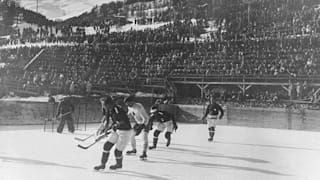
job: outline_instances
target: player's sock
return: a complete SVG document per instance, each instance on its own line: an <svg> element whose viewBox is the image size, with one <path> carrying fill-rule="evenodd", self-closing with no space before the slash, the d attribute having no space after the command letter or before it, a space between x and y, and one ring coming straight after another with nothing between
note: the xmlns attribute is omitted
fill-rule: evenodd
<svg viewBox="0 0 320 180"><path fill-rule="evenodd" d="M208 141L213 141L213 139L215 132L215 127L210 127L209 130L209 137Z"/></svg>
<svg viewBox="0 0 320 180"><path fill-rule="evenodd" d="M165 137L167 140L166 146L168 147L170 145L171 141L171 132L166 132Z"/></svg>
<svg viewBox="0 0 320 180"><path fill-rule="evenodd" d="M105 165L108 160L109 154L109 152L104 151L102 155L101 162L101 164L97 166L94 167L95 170L105 169Z"/></svg>
<svg viewBox="0 0 320 180"><path fill-rule="evenodd" d="M153 146L150 146L149 149L156 149L158 140L158 137L154 137L153 140Z"/></svg>
<svg viewBox="0 0 320 180"><path fill-rule="evenodd" d="M115 165L111 165L109 168L112 170L121 169L122 167L122 162L123 158L122 155L122 151L120 151L116 149L115 151L116 163Z"/></svg>
<svg viewBox="0 0 320 180"><path fill-rule="evenodd" d="M161 132L162 131L156 130L154 132L153 142L153 146L149 147L149 149L155 149L157 145L158 139L158 137Z"/></svg>
<svg viewBox="0 0 320 180"><path fill-rule="evenodd" d="M114 144L109 142L107 142L104 144L103 151L101 160L101 164L97 166L94 167L95 170L105 169L105 164L107 163L108 159L110 153L109 152L111 148L112 148Z"/></svg>

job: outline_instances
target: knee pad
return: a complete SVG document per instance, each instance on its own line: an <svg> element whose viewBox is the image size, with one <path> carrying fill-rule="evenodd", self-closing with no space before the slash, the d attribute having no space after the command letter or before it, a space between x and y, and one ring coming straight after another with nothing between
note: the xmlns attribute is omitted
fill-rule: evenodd
<svg viewBox="0 0 320 180"><path fill-rule="evenodd" d="M166 132L165 134L165 138L168 139L171 137L171 132Z"/></svg>
<svg viewBox="0 0 320 180"><path fill-rule="evenodd" d="M154 131L154 135L153 133L154 137L158 137L161 132L162 131L160 131L158 130Z"/></svg>
<svg viewBox="0 0 320 180"><path fill-rule="evenodd" d="M209 131L213 131L214 132L215 131L215 127L211 127L210 126Z"/></svg>
<svg viewBox="0 0 320 180"><path fill-rule="evenodd" d="M112 148L114 144L110 142L107 141L104 145L103 149L106 151L108 151Z"/></svg>
<svg viewBox="0 0 320 180"><path fill-rule="evenodd" d="M117 149L115 149L114 153L116 158L117 157L121 157L122 155L122 151L120 151Z"/></svg>

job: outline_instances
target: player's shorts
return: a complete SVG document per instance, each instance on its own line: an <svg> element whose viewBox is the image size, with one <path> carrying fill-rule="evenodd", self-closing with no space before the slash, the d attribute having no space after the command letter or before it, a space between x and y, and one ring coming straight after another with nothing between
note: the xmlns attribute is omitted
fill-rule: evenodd
<svg viewBox="0 0 320 180"><path fill-rule="evenodd" d="M142 130L146 133L148 133L150 130L150 123L146 124L148 125L142 124L132 123L131 126L132 126L135 133L135 136L137 136L141 134Z"/></svg>
<svg viewBox="0 0 320 180"><path fill-rule="evenodd" d="M144 124L135 124L133 127L135 134L135 136L138 136L142 131L142 130L146 128Z"/></svg>
<svg viewBox="0 0 320 180"><path fill-rule="evenodd" d="M209 128L211 127L215 127L216 126L215 122L217 119L217 115L208 115L206 119L207 120L207 124Z"/></svg>
<svg viewBox="0 0 320 180"><path fill-rule="evenodd" d="M112 131L107 141L112 142L110 143L116 144L116 149L120 150L118 151L123 151L129 142L131 138L133 131L131 130L118 130L116 131Z"/></svg>
<svg viewBox="0 0 320 180"><path fill-rule="evenodd" d="M171 132L172 134L173 130L173 124L172 120L166 122L160 123L162 122L156 122L154 123L156 127L156 130L160 131L161 132L162 132L166 129L167 132Z"/></svg>

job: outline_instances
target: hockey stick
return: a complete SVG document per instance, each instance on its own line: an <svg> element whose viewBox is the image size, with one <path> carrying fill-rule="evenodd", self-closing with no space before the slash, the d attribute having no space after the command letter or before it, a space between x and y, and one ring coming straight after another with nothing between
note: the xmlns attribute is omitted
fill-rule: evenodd
<svg viewBox="0 0 320 180"><path fill-rule="evenodd" d="M86 146L79 144L78 145L79 148L84 149L88 149L89 148L98 142L105 137L109 136L107 135L111 133L110 131L105 132L107 133L102 134L96 138L94 142Z"/></svg>
<svg viewBox="0 0 320 180"><path fill-rule="evenodd" d="M56 117L55 117L51 120L56 121L61 121L59 119L63 118L62 117L72 113L73 112L66 112L68 113L61 114Z"/></svg>
<svg viewBox="0 0 320 180"><path fill-rule="evenodd" d="M78 144L78 147L82 149L88 149L89 148L98 142L97 140L87 146L85 146Z"/></svg>
<svg viewBox="0 0 320 180"><path fill-rule="evenodd" d="M61 119L64 115L65 116L72 113L73 112L66 112L68 113L60 114L59 116Z"/></svg>
<svg viewBox="0 0 320 180"><path fill-rule="evenodd" d="M85 141L89 139L90 138L96 134L92 134L84 138L75 137L74 139L80 141Z"/></svg>

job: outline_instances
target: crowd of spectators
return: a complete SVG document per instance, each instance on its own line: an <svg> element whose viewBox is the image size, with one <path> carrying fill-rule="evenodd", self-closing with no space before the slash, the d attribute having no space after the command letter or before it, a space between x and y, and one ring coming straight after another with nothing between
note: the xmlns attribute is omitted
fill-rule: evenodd
<svg viewBox="0 0 320 180"><path fill-rule="evenodd" d="M320 72L319 62L320 56L320 38L319 31L320 11L312 7L303 6L302 2L295 0L298 4L281 2L276 0L266 1L256 1L250 5L242 4L240 8L248 10L237 11L229 17L218 22L218 31L211 34L210 38L200 41L196 39L204 31L205 21L201 18L195 23L190 20L178 21L166 25L157 29L139 30L132 30L125 32L109 32L87 36L79 29L75 35L68 27L61 31L66 41L79 42L75 45L46 47L44 51L26 71L23 70L24 65L34 57L43 48L35 47L25 47L14 49L0 49L0 62L6 65L0 69L1 76L1 82L20 81L24 90L32 86L42 90L48 87L54 87L65 93L81 93L90 91L94 85L110 86L112 84L136 84L141 78L144 84L151 84L153 80L170 76L215 76L234 77L238 76L245 77L309 77L318 76ZM286 99L281 91L277 92L260 91L243 94L235 91L225 93L224 100L237 101L245 101L252 100L274 102L282 98ZM20 34L22 41L31 42L41 40L50 41L54 39L50 29L35 31L27 29Z"/></svg>
<svg viewBox="0 0 320 180"><path fill-rule="evenodd" d="M223 1L221 7L217 13L218 18L217 23L219 25L221 34L226 39L238 39L261 38L278 38L296 35L312 34L320 32L319 25L319 3L315 0L308 0L304 1L296 0L287 1L271 0L263 0L259 1L254 1L246 3L239 1ZM224 34L221 30L224 29Z"/></svg>
<svg viewBox="0 0 320 180"><path fill-rule="evenodd" d="M190 74L205 75L220 74L232 76L237 75L251 75L256 76L271 75L275 76L282 75L303 76L302 75L310 76L319 74L319 64L318 60L320 56L320 42L318 37L296 37L288 39L278 40L260 40L232 41L199 43L189 46L189 54L187 54L177 62L177 68L171 73L176 74Z"/></svg>
<svg viewBox="0 0 320 180"><path fill-rule="evenodd" d="M40 48L38 47L18 47L20 48L6 49L0 49L0 63L2 64L0 68L1 74L1 82L8 81L21 80L23 73L23 68L26 63L30 60L39 52Z"/></svg>

